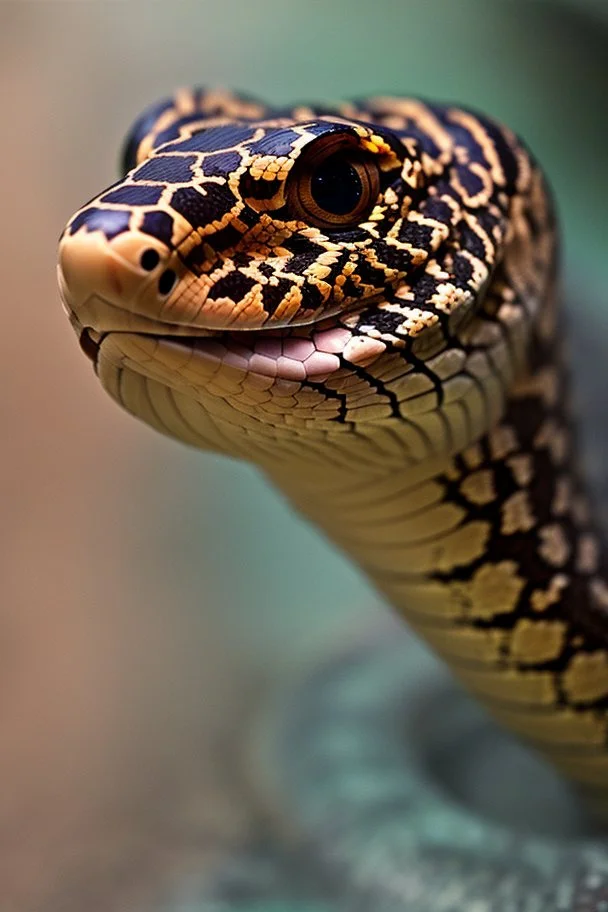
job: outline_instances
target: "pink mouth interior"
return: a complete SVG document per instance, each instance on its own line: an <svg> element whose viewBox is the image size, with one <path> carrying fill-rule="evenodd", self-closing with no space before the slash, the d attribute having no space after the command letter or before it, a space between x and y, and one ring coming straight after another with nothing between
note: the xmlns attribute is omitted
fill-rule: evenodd
<svg viewBox="0 0 608 912"><path fill-rule="evenodd" d="M251 372L264 376L296 381L327 376L339 368L340 362L338 355L343 352L353 333L340 326L311 333L306 337L287 335L261 335L257 333L227 333L218 338L199 337L188 341L190 347L207 359L223 363L244 371ZM181 343L180 337L172 337L170 341L177 344Z"/></svg>

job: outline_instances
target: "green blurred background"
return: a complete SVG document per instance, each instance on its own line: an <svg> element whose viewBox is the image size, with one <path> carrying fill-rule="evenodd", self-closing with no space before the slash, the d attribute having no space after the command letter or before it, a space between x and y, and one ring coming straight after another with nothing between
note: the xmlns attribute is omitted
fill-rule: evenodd
<svg viewBox="0 0 608 912"><path fill-rule="evenodd" d="M3 89L0 244L3 278L1 356L3 421L0 603L2 607L2 714L0 825L0 909L18 912L123 912L160 888L170 874L199 868L247 832L251 820L240 777L245 737L266 694L297 669L381 620L384 610L353 569L292 515L252 470L166 441L119 411L100 390L61 312L54 278L56 237L73 210L113 181L122 136L141 108L181 84L229 85L277 103L382 93L415 94L477 106L510 124L525 137L550 174L565 227L565 262L571 318L582 351L601 353L608 338L607 258L608 3L498 0L273 0L208 2L0 2L0 68ZM597 443L605 399L587 393L602 370L590 358L582 358L589 441ZM598 483L605 477L602 458L590 460Z"/></svg>

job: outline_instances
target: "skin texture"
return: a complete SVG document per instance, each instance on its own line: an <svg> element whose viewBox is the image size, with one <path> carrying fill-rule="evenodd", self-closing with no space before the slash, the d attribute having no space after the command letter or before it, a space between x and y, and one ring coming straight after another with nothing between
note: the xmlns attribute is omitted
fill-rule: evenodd
<svg viewBox="0 0 608 912"><path fill-rule="evenodd" d="M579 787L599 814L606 804L608 780L607 721L608 675L605 564L577 472L556 308L556 241L551 203L541 171L511 131L469 111L406 99L377 99L334 107L300 106L290 111L272 111L253 101L197 90L182 92L144 113L131 132L125 151L126 177L75 213L60 242L59 284L68 316L104 387L122 406L164 433L199 447L251 460L275 481L295 506L352 556L410 625L427 640L499 722L526 739ZM459 881L468 897L489 895L500 879L490 865L476 889L477 870L467 854L459 874L437 876L451 855L426 856L420 826L418 848L402 850L418 880L412 908L439 908L439 881L449 893ZM374 891L359 908L385 908ZM523 872L516 887L523 898L531 891ZM576 855L568 881L573 906ZM292 794L309 794L306 776ZM518 871L525 855L518 851L511 860ZM325 844L313 826L313 844Z"/></svg>

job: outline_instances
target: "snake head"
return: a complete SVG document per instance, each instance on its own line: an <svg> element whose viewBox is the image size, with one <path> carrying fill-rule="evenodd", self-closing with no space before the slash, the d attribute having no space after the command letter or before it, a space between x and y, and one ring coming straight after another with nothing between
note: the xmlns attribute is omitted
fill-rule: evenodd
<svg viewBox="0 0 608 912"><path fill-rule="evenodd" d="M59 247L65 300L80 323L98 330L130 316L154 321L171 331L179 328L216 330L274 328L312 323L381 293L429 256L448 232L444 226L433 226L425 233L418 222L407 231L402 216L423 184L422 166L415 156L414 143L405 144L390 134L362 124L321 120L301 124L279 118L272 121L209 126L186 138L163 144L119 181L71 218ZM376 227L381 221L385 227L381 238Z"/></svg>
<svg viewBox="0 0 608 912"><path fill-rule="evenodd" d="M127 145L127 175L79 210L67 224L59 245L59 284L66 309L106 388L130 409L141 415L141 395L133 393L138 404L125 402L125 382L156 384L209 410L220 410L223 422L255 429L315 425L323 435L330 423L344 431L366 422L392 422L402 430L407 414L433 413L434 422L451 379L465 371L464 336L480 313L492 283L508 282L512 300L518 297L514 279L503 276L509 250L512 271L523 286L531 276L525 306L535 307L539 227L526 209L534 193L545 200L532 162L512 134L465 111L403 99L385 99L333 108L299 107L289 112L265 110L261 105L230 96L221 101L198 90L159 104L137 121ZM496 358L506 363L508 339L484 325L484 345L496 344ZM202 445L225 449L206 434L185 433L182 420L169 432ZM527 316L510 301L512 322L525 327ZM478 408L471 434L485 422ZM472 395L463 380L454 396ZM167 430L154 411L145 419ZM116 370L121 373L121 392L117 392Z"/></svg>

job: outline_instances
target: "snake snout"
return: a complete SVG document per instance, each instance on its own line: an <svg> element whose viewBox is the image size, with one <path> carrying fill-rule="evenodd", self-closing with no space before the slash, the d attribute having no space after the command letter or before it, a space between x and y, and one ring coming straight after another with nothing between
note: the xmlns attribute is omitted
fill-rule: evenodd
<svg viewBox="0 0 608 912"><path fill-rule="evenodd" d="M86 326L100 332L115 330L147 330L155 323L178 281L177 267L167 246L155 238L138 231L125 231L111 238L96 226L83 226L71 235L66 231L59 245L59 283L62 297L72 320L81 327Z"/></svg>

